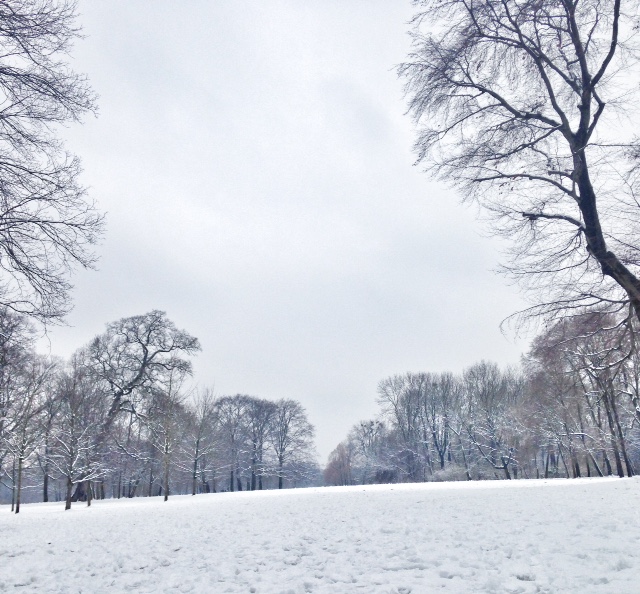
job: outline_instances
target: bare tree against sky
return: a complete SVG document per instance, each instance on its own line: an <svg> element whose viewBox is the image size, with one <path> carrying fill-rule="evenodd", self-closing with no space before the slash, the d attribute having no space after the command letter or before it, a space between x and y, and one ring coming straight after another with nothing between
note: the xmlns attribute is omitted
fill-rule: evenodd
<svg viewBox="0 0 640 594"><path fill-rule="evenodd" d="M262 482L264 471L263 465L264 453L267 441L277 407L275 403L265 399L261 399L249 396L244 397L248 437L250 443L251 469L251 478L250 489L255 491L256 487L261 490L263 486Z"/></svg>
<svg viewBox="0 0 640 594"><path fill-rule="evenodd" d="M179 329L167 317L165 312L155 310L145 314L121 319L108 325L105 333L96 337L84 351L87 366L91 367L94 376L102 385L110 400L104 430L106 432L119 412L123 410L134 412L136 393L172 371L190 374L192 369L190 361L183 357L197 353L200 349L198 339Z"/></svg>
<svg viewBox="0 0 640 594"><path fill-rule="evenodd" d="M276 402L276 410L272 420L272 433L271 438L277 462L278 488L282 490L287 464L297 460L311 459L310 452L313 448L313 440L315 432L314 426L308 421L304 407L297 401L289 399L282 399Z"/></svg>
<svg viewBox="0 0 640 594"><path fill-rule="evenodd" d="M8 0L0 5L0 303L44 321L60 319L70 308L70 273L76 266L91 267L95 260L91 247L99 238L102 228L102 216L87 198L78 178L81 170L78 158L67 152L54 132L57 125L78 121L83 114L96 111L95 97L84 76L74 73L65 60L73 42L80 35L75 23L76 2L70 0Z"/></svg>
<svg viewBox="0 0 640 594"><path fill-rule="evenodd" d="M413 53L399 71L405 78L410 111L420 127L416 145L419 160L430 171L455 185L467 200L477 201L491 217L493 230L514 240L507 269L534 296L535 305L524 314L553 316L570 308L592 306L623 309L630 304L629 315L640 318L640 251L638 241L640 222L636 168L640 145L634 137L638 64L635 52L637 3L616 0L606 3L595 0L476 0L423 1L413 23Z"/></svg>
<svg viewBox="0 0 640 594"><path fill-rule="evenodd" d="M216 444L214 438L215 414L215 397L212 389L204 388L195 391L193 400L187 410L189 411L187 432L185 438L185 447L192 463L192 495L196 495L197 491L198 475L204 474L205 461L212 453Z"/></svg>

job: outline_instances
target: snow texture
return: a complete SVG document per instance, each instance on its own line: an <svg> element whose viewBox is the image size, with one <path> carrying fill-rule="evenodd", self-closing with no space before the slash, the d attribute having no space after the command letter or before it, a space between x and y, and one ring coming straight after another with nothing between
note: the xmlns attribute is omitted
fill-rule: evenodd
<svg viewBox="0 0 640 594"><path fill-rule="evenodd" d="M173 497L165 504L160 498L95 501L90 508L78 503L67 513L59 503L25 505L17 516L0 507L0 592L173 592L318 594L382 593L386 594L457 593L580 593L635 594L640 592L640 479L557 480L545 481L518 481L385 485L216 494Z"/></svg>

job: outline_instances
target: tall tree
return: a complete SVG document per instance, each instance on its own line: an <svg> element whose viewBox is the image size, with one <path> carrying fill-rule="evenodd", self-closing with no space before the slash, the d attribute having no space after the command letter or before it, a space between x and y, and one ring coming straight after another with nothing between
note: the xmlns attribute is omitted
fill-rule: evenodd
<svg viewBox="0 0 640 594"><path fill-rule="evenodd" d="M185 445L192 463L192 495L196 495L199 474L202 478L202 486L209 487L204 478L208 456L213 452L215 445L215 439L214 430L216 422L215 415L215 398L210 388L196 391L193 401L188 408L189 415Z"/></svg>
<svg viewBox="0 0 640 594"><path fill-rule="evenodd" d="M147 424L150 430L151 443L160 454L162 461L162 489L165 503L168 499L170 492L170 472L174 456L183 438L182 430L186 427L186 416L184 406L184 396L182 389L186 372L178 369L173 368L168 371L165 377L151 388L152 399L147 419Z"/></svg>
<svg viewBox="0 0 640 594"><path fill-rule="evenodd" d="M85 189L79 184L80 164L78 158L68 153L54 132L57 125L78 121L83 114L96 111L95 98L84 76L74 73L65 61L73 41L80 35L75 23L76 3L71 0L7 0L0 3L0 90L2 97L0 131L0 304L43 320L60 319L69 309L69 274L75 266L90 267L95 262L91 247L97 240L102 230L102 217L85 195Z"/></svg>
<svg viewBox="0 0 640 594"><path fill-rule="evenodd" d="M315 430L312 424L308 421L305 410L299 402L288 399L282 399L276 402L276 409L273 416L271 438L277 461L278 488L282 490L284 478L287 474L287 465L292 465L297 461L309 460L312 456L311 452Z"/></svg>
<svg viewBox="0 0 640 594"><path fill-rule="evenodd" d="M247 431L246 414L247 400L245 396L239 394L234 396L224 396L216 401L215 413L222 444L226 451L225 466L229 474L229 491L235 491L236 487L242 491L241 473L240 462L247 448Z"/></svg>
<svg viewBox="0 0 640 594"><path fill-rule="evenodd" d="M183 357L197 353L200 349L198 339L179 329L167 317L165 312L155 310L145 314L124 318L107 325L107 330L92 341L84 351L85 362L109 399L108 410L103 429L103 434L107 432L119 412L124 411L135 412L136 402L134 396L142 394L157 381L163 379L170 370L190 375L192 369L190 361Z"/></svg>
<svg viewBox="0 0 640 594"><path fill-rule="evenodd" d="M105 470L96 435L100 432L106 410L103 397L78 355L72 357L68 370L60 376L58 388L59 408L55 425L52 435L52 449L49 459L52 466L65 480L65 510L70 509L73 498L73 487L84 482L89 482L103 475ZM90 488L85 489L89 505L91 500Z"/></svg>
<svg viewBox="0 0 640 594"><path fill-rule="evenodd" d="M569 308L597 306L615 311L629 304L629 315L640 319L640 213L636 199L640 145L634 138L637 128L632 121L618 122L626 109L635 114L637 59L637 4L629 1L571 0L424 0L416 2L421 8L414 20L414 51L399 71L406 79L410 110L420 127L416 144L418 158L430 171L454 184L468 200L478 200L492 219L497 232L513 238L512 258L506 267L535 296L536 304L524 314L554 315Z"/></svg>
<svg viewBox="0 0 640 594"><path fill-rule="evenodd" d="M17 313L4 306L0 306L0 481L8 477L14 491L16 482L15 471L15 458L12 454L12 448L8 445L17 438L14 434L19 416L18 412L21 408L24 384L22 380L24 375L24 370L28 369L32 361L34 342L34 330L26 316Z"/></svg>
<svg viewBox="0 0 640 594"><path fill-rule="evenodd" d="M263 486L263 476L264 472L263 463L265 447L273 424L273 419L277 409L276 403L266 400L247 396L245 399L245 411L247 434L250 445L251 467L251 479L250 486L251 490L256 490L256 485L260 491Z"/></svg>
<svg viewBox="0 0 640 594"><path fill-rule="evenodd" d="M13 373L18 376L14 388L17 392L14 394L10 428L7 442L15 460L16 478L14 487L15 495L15 514L20 512L24 471L29 459L33 457L43 435L42 427L39 418L45 406L46 400L47 383L51 384L51 380L56 365L44 357L32 353L19 369L14 369Z"/></svg>

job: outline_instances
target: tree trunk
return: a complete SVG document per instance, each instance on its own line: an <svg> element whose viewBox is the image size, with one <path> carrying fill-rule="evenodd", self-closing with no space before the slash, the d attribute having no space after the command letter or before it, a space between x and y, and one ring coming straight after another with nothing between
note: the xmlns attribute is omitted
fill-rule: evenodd
<svg viewBox="0 0 640 594"><path fill-rule="evenodd" d="M12 471L12 479L11 500L11 512L15 512L16 492L16 461L14 456L13 460Z"/></svg>
<svg viewBox="0 0 640 594"><path fill-rule="evenodd" d="M49 500L48 490L49 486L49 480L48 469L45 465L45 468L43 480L43 502L48 502Z"/></svg>
<svg viewBox="0 0 640 594"><path fill-rule="evenodd" d="M15 513L18 514L20 510L21 497L22 477L23 466L24 462L21 454L18 458L17 480Z"/></svg>
<svg viewBox="0 0 640 594"><path fill-rule="evenodd" d="M558 453L564 467L565 468L566 478L570 479L570 472L567 466L564 455L563 455L561 446L558 443Z"/></svg>
<svg viewBox="0 0 640 594"><path fill-rule="evenodd" d="M153 468L153 460L151 463L149 474L148 496L149 497L153 496L152 495L152 489L154 481Z"/></svg>
<svg viewBox="0 0 640 594"><path fill-rule="evenodd" d="M592 462L597 473L600 477L604 476L602 471L596 460L594 455L593 455L589 450L588 455Z"/></svg>
<svg viewBox="0 0 640 594"><path fill-rule="evenodd" d="M501 455L501 460L503 465L503 469L507 480L511 480L511 475L508 468L510 461L509 459L505 459L505 457Z"/></svg>
<svg viewBox="0 0 640 594"><path fill-rule="evenodd" d="M199 440L196 440L196 446L194 456L193 470L192 481L192 496L196 496L197 484L197 473L198 469L199 449Z"/></svg>
<svg viewBox="0 0 640 594"><path fill-rule="evenodd" d="M571 147L573 152L574 168L574 175L579 189L580 197L578 205L583 216L585 236L590 254L597 260L600 265L603 275L611 277L627 294L637 319L640 320L640 281L620 260L614 253L608 250L600 222L598 210L596 204L596 195L590 180L585 150L587 130L581 130L580 134L575 137ZM583 107L588 110L588 103Z"/></svg>
<svg viewBox="0 0 640 594"><path fill-rule="evenodd" d="M471 481L472 479L470 472L470 471L467 458L465 452L464 445L459 434L457 434L461 450L462 457L463 459L463 463L465 468L465 472L467 480Z"/></svg>
<svg viewBox="0 0 640 594"><path fill-rule="evenodd" d="M71 509L72 497L73 487L73 483L71 479L71 477L67 477L66 497L65 502L65 511Z"/></svg>
<svg viewBox="0 0 640 594"><path fill-rule="evenodd" d="M49 457L48 436L45 445L44 458L43 477L43 502L49 502L49 495L48 491L49 487L49 462L48 464Z"/></svg>
<svg viewBox="0 0 640 594"><path fill-rule="evenodd" d="M165 451L164 464L164 501L167 502L169 495L169 462L168 455Z"/></svg>
<svg viewBox="0 0 640 594"><path fill-rule="evenodd" d="M255 458L255 456L252 460L251 469L251 475L250 490L253 491L256 489L256 470L255 472L257 462Z"/></svg>
<svg viewBox="0 0 640 594"><path fill-rule="evenodd" d="M617 431L618 440L627 471L627 476L631 477L635 475L627 453L626 440L620 423L615 396L613 393L611 400L611 406Z"/></svg>
<svg viewBox="0 0 640 594"><path fill-rule="evenodd" d="M546 480L549 476L549 468L550 458L551 454L547 448L545 463L544 477Z"/></svg>
<svg viewBox="0 0 640 594"><path fill-rule="evenodd" d="M603 459L603 463L605 467L607 476L611 476L612 474L612 469L610 461L608 457L605 449L603 449L602 452Z"/></svg>
<svg viewBox="0 0 640 594"><path fill-rule="evenodd" d="M197 469L198 461L197 456L194 460L192 479L192 496L196 496L197 484Z"/></svg>
<svg viewBox="0 0 640 594"><path fill-rule="evenodd" d="M625 476L618 447L617 433L613 417L610 400L606 388L602 393L602 400L604 404L610 432L610 441L616 464L616 469L618 476L622 478Z"/></svg>

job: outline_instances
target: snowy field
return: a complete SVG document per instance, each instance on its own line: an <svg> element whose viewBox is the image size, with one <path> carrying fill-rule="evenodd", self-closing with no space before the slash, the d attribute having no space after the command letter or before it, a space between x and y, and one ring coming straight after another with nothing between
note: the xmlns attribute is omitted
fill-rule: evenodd
<svg viewBox="0 0 640 594"><path fill-rule="evenodd" d="M0 507L0 592L169 592L240 593L394 593L591 593L636 594L640 592L640 479L585 479L573 480L411 484L203 495L174 497L165 504L160 498L94 502L90 509L79 503L68 513L60 503L25 505L18 516L10 514L7 506Z"/></svg>

